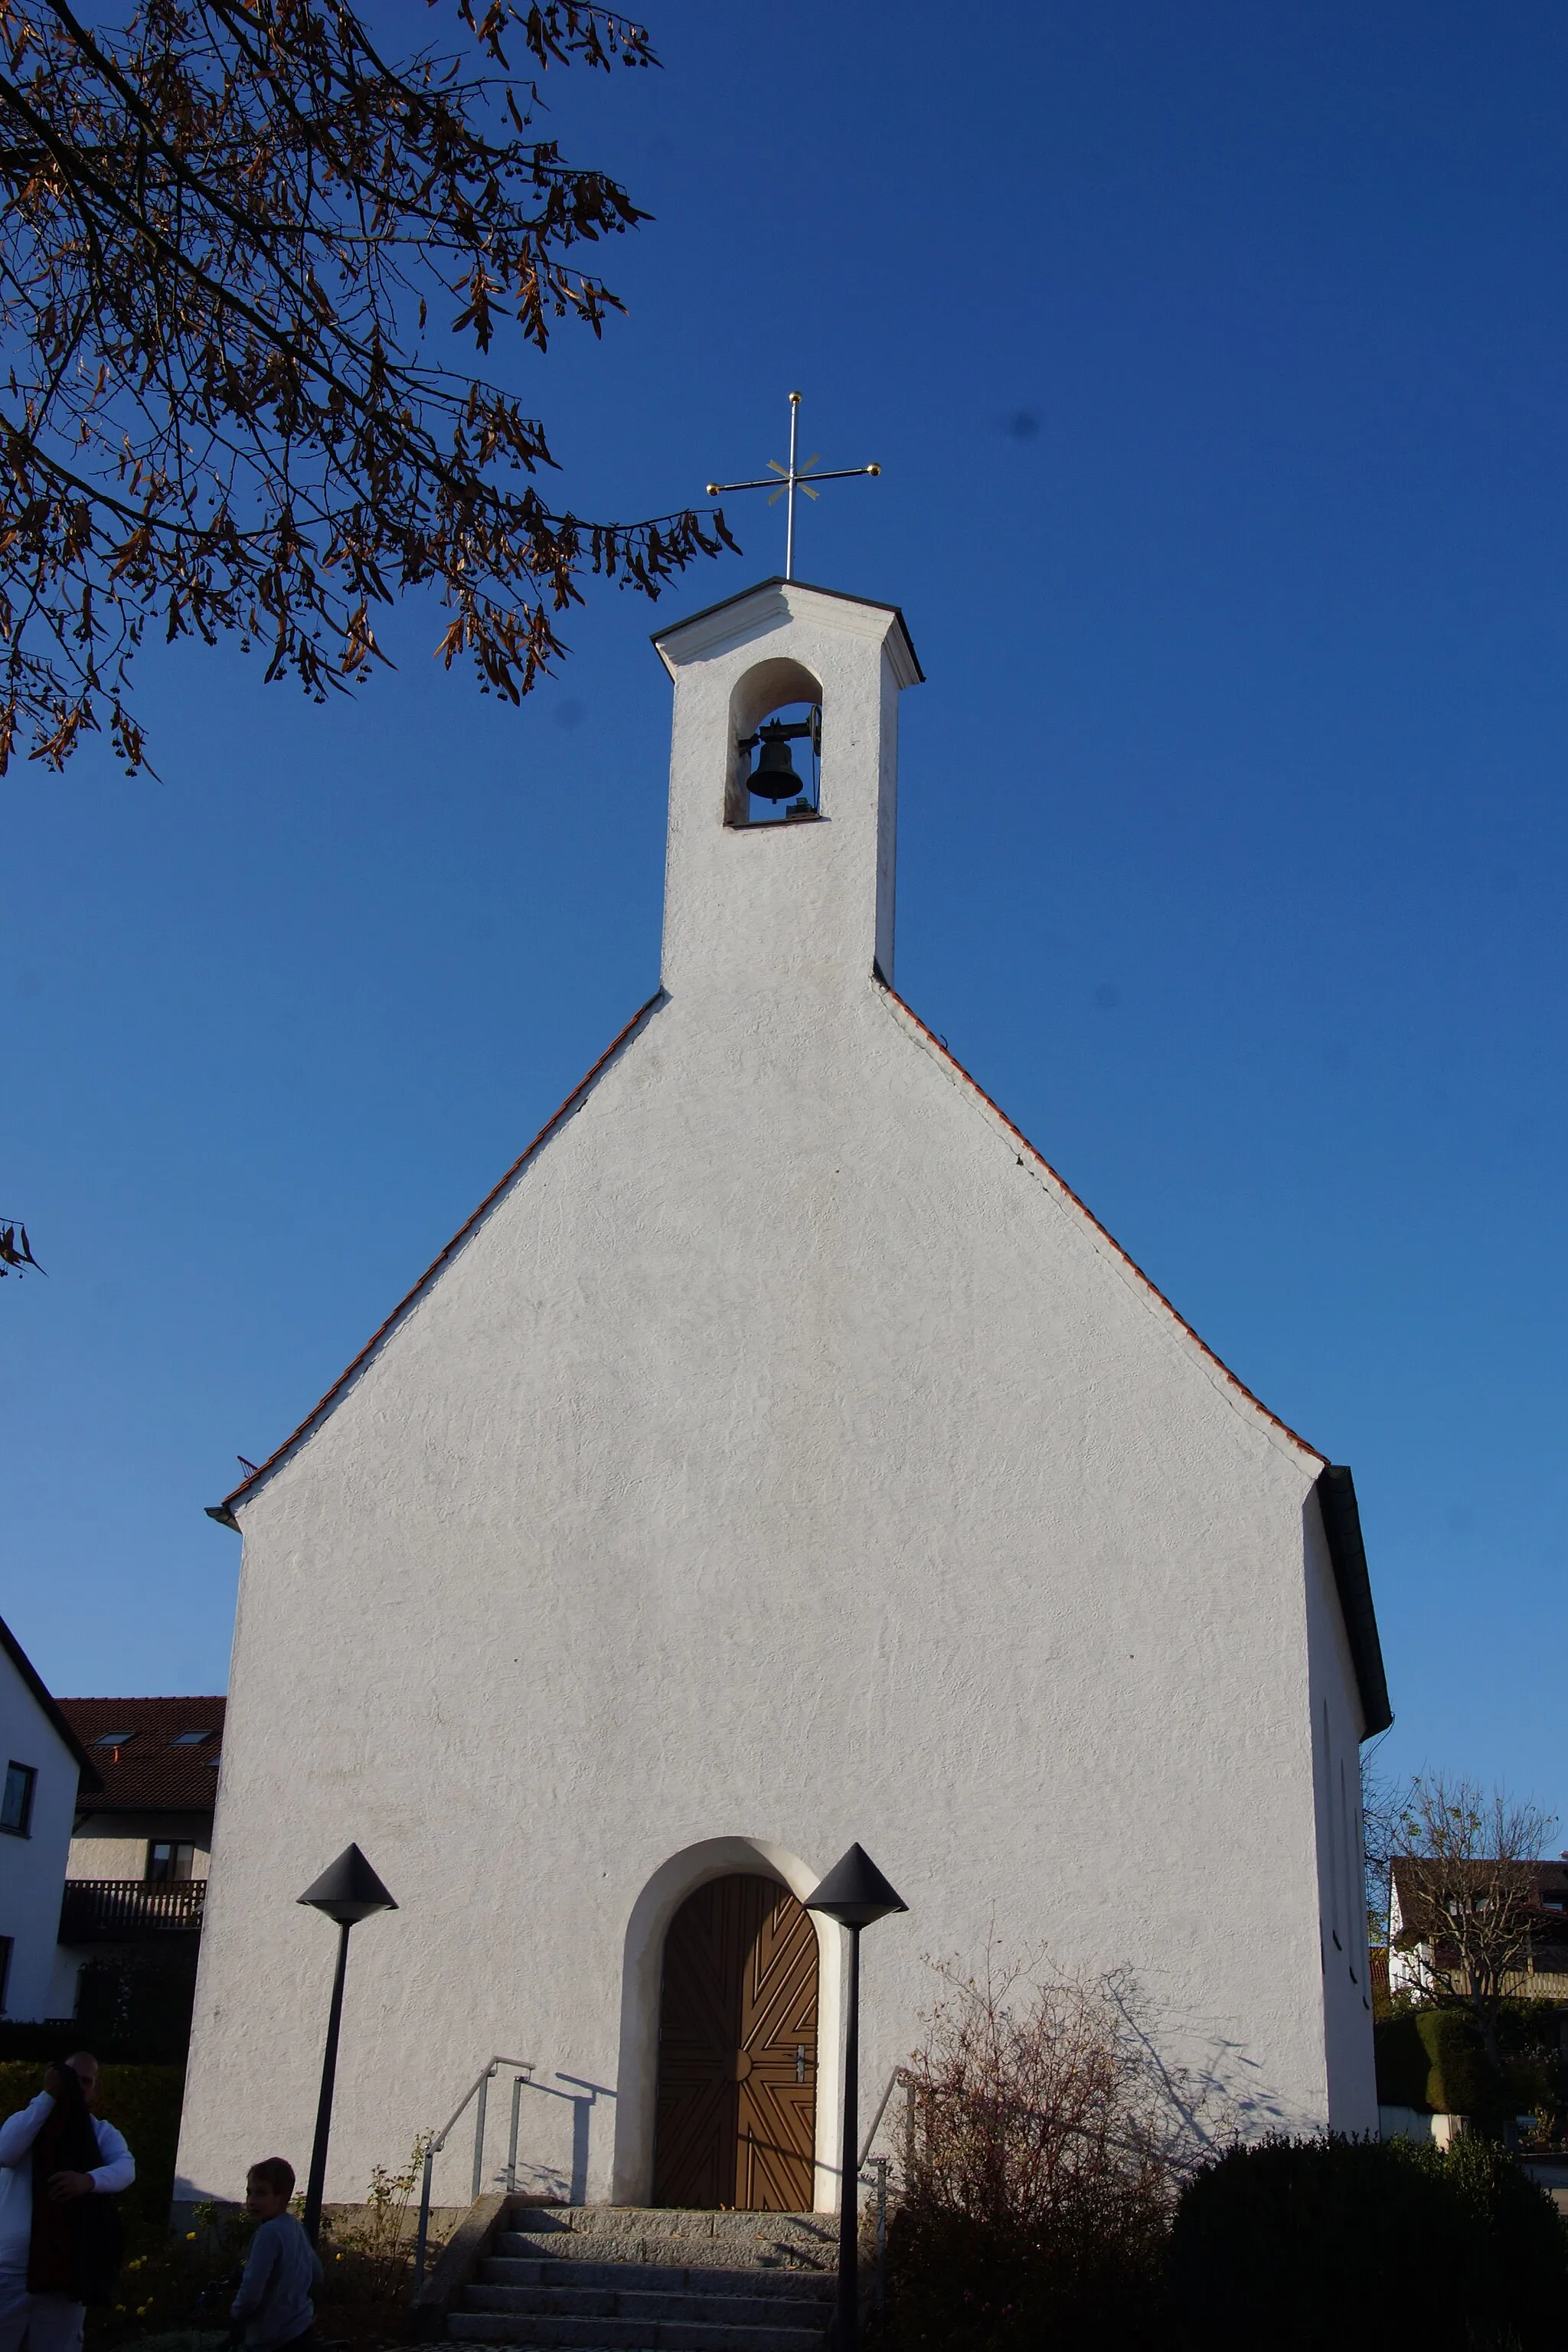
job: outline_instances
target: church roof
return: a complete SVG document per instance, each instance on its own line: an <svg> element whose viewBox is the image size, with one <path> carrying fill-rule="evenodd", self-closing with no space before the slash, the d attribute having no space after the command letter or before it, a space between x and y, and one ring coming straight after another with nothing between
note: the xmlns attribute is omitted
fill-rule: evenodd
<svg viewBox="0 0 1568 2352"><path fill-rule="evenodd" d="M1038 1170L1058 1199L1086 1223L1151 1301L1171 1319L1242 1405L1249 1407L1294 1449L1318 1465L1316 1491L1365 1719L1364 1738L1389 1727L1392 1717L1353 1485L1349 1468L1334 1465L1265 1405L1215 1354L1055 1170L879 972L875 982L889 1005L1017 1146L1019 1160ZM320 1424L346 1386L547 1140L584 1100L598 1078L662 1001L661 989L640 1008L294 1432L217 1505L208 1507L208 1517L237 1529L232 1507L246 1498Z"/></svg>
<svg viewBox="0 0 1568 2352"><path fill-rule="evenodd" d="M1239 1399L1254 1408L1274 1429L1321 1466L1316 1484L1320 1509L1365 1721L1363 1738L1388 1728L1393 1720L1352 1476L1348 1466L1333 1465L1265 1405L1220 1359L1053 1168L892 987L878 974L878 982L889 1003L959 1081L1002 1127L1047 1180L1056 1194L1084 1220L1148 1295L1172 1319Z"/></svg>
<svg viewBox="0 0 1568 2352"><path fill-rule="evenodd" d="M660 989L640 1008L450 1240L293 1433L226 1496L219 1506L207 1507L207 1516L229 1527L238 1527L232 1516L232 1506L245 1497L314 1430L359 1370L447 1263L492 1205L554 1132L581 1104L601 1075L663 998Z"/></svg>
<svg viewBox="0 0 1568 2352"><path fill-rule="evenodd" d="M1152 1299L1166 1311L1238 1397L1256 1408L1267 1422L1304 1453L1321 1462L1326 1457L1267 1407L1216 1355L1058 1173L891 985L878 976L878 986L951 1072L1021 1148L1030 1162L1045 1173L1056 1193L1085 1220Z"/></svg>

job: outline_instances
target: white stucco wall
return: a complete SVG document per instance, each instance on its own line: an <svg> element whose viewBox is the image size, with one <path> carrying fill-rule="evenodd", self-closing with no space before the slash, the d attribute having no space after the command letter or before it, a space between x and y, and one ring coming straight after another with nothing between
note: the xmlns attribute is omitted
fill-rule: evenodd
<svg viewBox="0 0 1568 2352"><path fill-rule="evenodd" d="M34 1768L37 1775L28 1836L0 1833L0 1934L15 1939L4 2010L7 2018L25 2021L70 2013L55 2007L56 2000L74 1996L74 1970L57 1970L58 1935L67 1858L79 1781L79 1766L8 1654L0 1647L0 1771L11 1760Z"/></svg>
<svg viewBox="0 0 1568 2352"><path fill-rule="evenodd" d="M144 1833L110 1832L100 1834L78 1835L71 1840L68 1862L68 1875L72 1879L144 1879L149 1840Z"/></svg>
<svg viewBox="0 0 1568 2352"><path fill-rule="evenodd" d="M403 1906L353 1931L329 2197L349 2198L445 2113L491 2051L537 2060L523 2152L578 2195L647 2195L661 1922L718 1851L809 1881L859 1838L910 1906L865 1939L863 2112L913 2042L936 1989L926 1957L1046 1948L1064 1965L1137 1969L1172 2057L1215 2070L1253 2126L1313 2126L1372 2096L1325 2027L1313 1700L1344 1662L1308 1662L1323 1617L1310 1491L1321 1461L1239 1391L870 971L891 972L896 696L915 674L886 610L777 590L678 637L663 998L300 1444L237 1503L245 1558L180 2166L181 2194L232 2193L258 2152L307 2160L333 1934L293 1898L350 1838L360 1843ZM822 687L824 823L742 832L722 824L734 730L761 717L745 680L768 659L797 663ZM817 2140L832 2150L838 1954L828 1948ZM468 2193L461 2132L437 2196Z"/></svg>

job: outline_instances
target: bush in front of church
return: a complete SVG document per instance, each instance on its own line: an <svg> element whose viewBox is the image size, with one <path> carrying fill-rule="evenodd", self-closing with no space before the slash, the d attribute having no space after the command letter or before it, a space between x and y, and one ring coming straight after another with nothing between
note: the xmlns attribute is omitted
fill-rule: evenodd
<svg viewBox="0 0 1568 2352"><path fill-rule="evenodd" d="M1128 1979L1065 1979L1041 1968L998 1966L994 1952L975 1978L945 1969L946 1992L929 2021L926 2042L907 2070L904 2159L887 2242L887 2343L900 2352L1037 2352L1042 2346L1114 2346L1126 2352L1163 2344L1163 2266L1192 2105L1172 2097L1172 2078L1154 2057Z"/></svg>
<svg viewBox="0 0 1568 2352"><path fill-rule="evenodd" d="M1177 2340L1225 2352L1268 2344L1271 2352L1373 2352L1401 2342L1441 2341L1488 2352L1532 2352L1563 2344L1568 2308L1568 2231L1551 2199L1505 2152L1479 2138L1458 2139L1445 2152L1427 2142L1280 2138L1228 2152L1195 2177L1183 2191L1171 2239L1169 2281Z"/></svg>

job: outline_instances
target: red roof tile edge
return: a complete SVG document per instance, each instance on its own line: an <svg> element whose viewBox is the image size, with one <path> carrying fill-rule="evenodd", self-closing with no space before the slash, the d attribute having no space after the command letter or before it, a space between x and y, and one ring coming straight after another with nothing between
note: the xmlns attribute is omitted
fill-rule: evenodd
<svg viewBox="0 0 1568 2352"><path fill-rule="evenodd" d="M1044 1171L1058 1190L1114 1253L1154 1301L1165 1311L1233 1389L1297 1446L1324 1466L1329 1458L1266 1406L1224 1362L1103 1225L1073 1190L899 993L879 973L874 975L875 984L921 1034L933 1050Z"/></svg>
<svg viewBox="0 0 1568 2352"><path fill-rule="evenodd" d="M342 1390L531 1160L592 1088L597 1078L664 999L662 985L639 1009L483 1200L297 1428L277 1449L208 1513L226 1521L235 1503L244 1497L311 1432Z"/></svg>
<svg viewBox="0 0 1568 2352"><path fill-rule="evenodd" d="M640 1007L583 1078L292 1433L210 1513L222 1519L310 1433L339 1394L522 1169L591 1089L596 1079L663 1000L662 986ZM1268 1409L1224 1362L1103 1225L1073 1190L891 985L877 974L874 984L919 1032L934 1052L1031 1157L1060 1192L1236 1392L1300 1449L1324 1465L1329 1458Z"/></svg>

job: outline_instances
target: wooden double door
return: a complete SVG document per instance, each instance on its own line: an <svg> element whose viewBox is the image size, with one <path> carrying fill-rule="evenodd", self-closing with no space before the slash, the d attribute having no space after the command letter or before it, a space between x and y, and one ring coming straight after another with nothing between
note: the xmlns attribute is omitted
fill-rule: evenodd
<svg viewBox="0 0 1568 2352"><path fill-rule="evenodd" d="M678 1911L667 1935L663 1964L653 2198L656 2205L782 2211L809 2210L813 2206L818 1989L817 1948L813 1921L784 1886L762 1875L737 1873L704 1884Z"/></svg>

